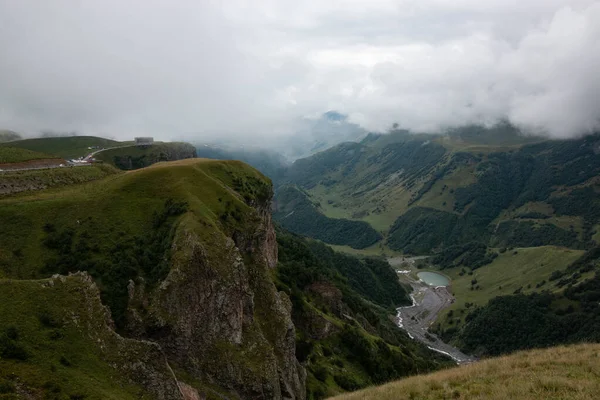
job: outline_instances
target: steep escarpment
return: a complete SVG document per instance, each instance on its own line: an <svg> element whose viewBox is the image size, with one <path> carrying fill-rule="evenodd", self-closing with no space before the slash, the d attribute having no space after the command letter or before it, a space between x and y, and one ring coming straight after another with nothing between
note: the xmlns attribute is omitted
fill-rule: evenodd
<svg viewBox="0 0 600 400"><path fill-rule="evenodd" d="M277 291L272 278L277 262L277 247L269 210L272 189L269 181L257 171L239 162L216 162L204 160L188 160L174 163L162 163L146 169L119 175L77 186L1 199L0 215L3 228L0 234L0 282L35 282L57 273L66 274L86 271L97 284L102 302L110 307L115 329L126 340L131 351L97 344L106 354L98 360L104 375L91 375L107 387L112 375L124 376L131 388L151 387L156 379L165 389L151 391L150 398L180 398L182 391L213 398L304 398L304 370L296 360L295 351L296 334L291 318L291 303L286 294ZM39 371L44 368L38 361L44 359L37 346L31 345L31 358L9 361ZM154 372L143 371L143 365L162 365L161 375L172 370L173 380L158 378ZM32 295L30 304L22 311L27 313L49 301ZM82 384L82 395L93 397L93 390ZM66 314L73 313L71 304L60 302ZM125 365L113 360L121 354L129 361ZM63 361L58 363L73 364L67 355ZM43 328L33 326L32 333ZM17 381L11 381L19 391Z"/></svg>
<svg viewBox="0 0 600 400"><path fill-rule="evenodd" d="M280 257L280 266L277 270L278 287L290 295L292 303L292 316L297 332L296 356L307 369L307 399L318 399L426 371L430 371L453 364L451 360L410 339L404 331L398 328L392 316L396 314L396 307L411 304L406 289L399 283L395 273L385 261L377 259L361 259L334 252L325 245L279 230L277 235Z"/></svg>
<svg viewBox="0 0 600 400"><path fill-rule="evenodd" d="M151 145L138 146L130 145L122 145L102 151L96 154L95 158L111 164L120 169L127 170L132 170L146 167L158 162L182 160L196 157L196 151L195 147L188 143L180 142L158 142Z"/></svg>
<svg viewBox="0 0 600 400"><path fill-rule="evenodd" d="M295 330L290 317L291 303L285 294L277 292L269 274L277 263L277 249L267 204L256 204L256 213L245 230L235 230L231 238L219 232L212 232L203 239L193 228L194 220L182 220L182 225L191 224L178 232L172 245L173 261L168 275L150 295L144 297L144 282L130 285L130 321L126 327L139 337L151 339L159 343L174 364L196 377L209 386L216 385L230 393L245 398L304 398L304 373L295 356ZM146 301L149 305L136 307Z"/></svg>
<svg viewBox="0 0 600 400"><path fill-rule="evenodd" d="M48 279L38 280L0 280L0 396L4 395L8 398L84 398L95 399L129 399L140 398L182 399L178 380L169 368L164 354L156 343L125 338L115 333L109 310L101 303L99 289L87 273L77 273L67 277L56 275Z"/></svg>

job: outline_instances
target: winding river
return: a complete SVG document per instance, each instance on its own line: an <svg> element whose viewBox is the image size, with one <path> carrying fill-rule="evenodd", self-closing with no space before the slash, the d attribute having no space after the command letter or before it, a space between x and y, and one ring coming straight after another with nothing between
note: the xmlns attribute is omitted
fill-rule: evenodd
<svg viewBox="0 0 600 400"><path fill-rule="evenodd" d="M397 308L397 320L398 326L406 331L410 337L423 343L430 349L447 355L454 359L458 364L471 363L477 358L462 353L459 349L444 342L435 334L428 332L429 326L434 322L441 311L453 303L454 298L448 288L451 282L446 276L435 272L423 271L417 273L419 280L414 280L408 270L396 270L402 277L403 281L408 282L414 290L410 295L414 303L410 306ZM398 263L391 260L390 265L397 267Z"/></svg>

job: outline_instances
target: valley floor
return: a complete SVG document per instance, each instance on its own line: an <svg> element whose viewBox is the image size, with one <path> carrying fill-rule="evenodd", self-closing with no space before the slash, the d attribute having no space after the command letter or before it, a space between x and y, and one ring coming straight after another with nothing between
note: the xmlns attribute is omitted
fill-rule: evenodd
<svg viewBox="0 0 600 400"><path fill-rule="evenodd" d="M491 359L430 374L408 378L377 387L335 397L336 400L364 400L375 399L379 400L426 399L447 399L454 398L503 400L508 399L527 400L550 399L567 399L571 400L597 399L600 392L600 344L581 344L572 346L562 346L553 348L520 352L508 356Z"/></svg>
<svg viewBox="0 0 600 400"><path fill-rule="evenodd" d="M398 308L397 315L398 326L405 330L410 337L423 343L431 349L450 356L459 364L469 363L475 361L475 358L463 353L458 349L444 342L434 334L427 331L430 325L434 323L439 313L449 306L454 302L454 298L447 288L442 286L435 287L430 286L419 280L413 279L409 273L401 274L403 281L410 284L413 290L411 297L413 301L412 306ZM389 264L395 264L392 259Z"/></svg>

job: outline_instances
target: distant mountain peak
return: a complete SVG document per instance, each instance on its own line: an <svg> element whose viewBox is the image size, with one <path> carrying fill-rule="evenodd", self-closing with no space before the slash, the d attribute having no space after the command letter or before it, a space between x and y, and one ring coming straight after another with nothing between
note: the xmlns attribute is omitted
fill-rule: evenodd
<svg viewBox="0 0 600 400"><path fill-rule="evenodd" d="M323 119L326 119L330 121L339 122L344 121L348 119L348 115L342 114L336 111L330 110L332 111L325 112L323 115Z"/></svg>

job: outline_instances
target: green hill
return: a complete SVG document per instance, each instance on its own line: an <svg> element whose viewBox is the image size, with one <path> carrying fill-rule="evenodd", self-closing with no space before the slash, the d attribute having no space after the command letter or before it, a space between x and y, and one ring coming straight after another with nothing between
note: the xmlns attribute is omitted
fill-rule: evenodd
<svg viewBox="0 0 600 400"><path fill-rule="evenodd" d="M335 253L325 246L279 230L276 241L270 215L271 183L262 174L241 162L194 159L162 163L134 171L115 173L88 182L70 182L47 189L0 198L0 328L0 396L18 397L25 392L48 398L178 398L181 388L208 398L281 398L285 396L318 398L453 364L450 360L409 339L390 319L398 305L408 304L407 292L386 262L375 259L360 259ZM106 166L64 169L77 173Z"/></svg>
<svg viewBox="0 0 600 400"><path fill-rule="evenodd" d="M467 127L441 135L420 135L398 130L385 135L370 135L359 143L345 143L305 159L297 160L288 170L276 194L276 219L290 230L336 245L345 244L359 249L365 247L364 254L390 254L390 250L407 254L431 256L419 264L442 270L453 279L451 289L456 298L452 306L441 314L432 329L444 339L470 354L495 355L530 347L541 347L581 341L599 341L596 331L597 323L598 275L600 259L595 255L600 224L600 185L600 134L570 140L547 140L520 136L506 124L491 128ZM350 229L337 231L328 227L351 222L368 224L384 238L378 244L370 242L357 246L361 233Z"/></svg>
<svg viewBox="0 0 600 400"><path fill-rule="evenodd" d="M292 186L286 186L279 188L274 209L274 216L282 226L294 232L333 244L340 245L347 245L359 249L365 248L375 243L381 239L381 235L377 232L366 222L344 219L328 218L318 211L319 205L313 204L302 191Z"/></svg>
<svg viewBox="0 0 600 400"><path fill-rule="evenodd" d="M191 144L180 142L156 142L151 145L137 146L130 142L120 142L104 138L89 136L72 136L68 137L51 137L19 140L4 144L0 144L0 163L2 159L11 160L6 162L14 162L45 158L56 158L75 159L95 153L94 158L112 165L120 169L127 170L143 168L161 161L172 161L196 157L196 150Z"/></svg>
<svg viewBox="0 0 600 400"><path fill-rule="evenodd" d="M196 157L196 151L195 147L188 143L180 142L158 142L154 144L142 146L130 145L123 145L119 147L105 150L98 153L93 157L97 159L113 165L119 169L128 170L143 168L158 162L165 161L172 161Z"/></svg>
<svg viewBox="0 0 600 400"><path fill-rule="evenodd" d="M17 147L0 146L0 164L7 163L17 163L35 160L54 159L58 158L54 155L51 155L44 153L39 152Z"/></svg>
<svg viewBox="0 0 600 400"><path fill-rule="evenodd" d="M501 128L485 129L466 128L463 134L454 131L446 135L420 135L399 131L384 135L370 135L360 143L345 143L308 158L296 161L288 170L283 183L297 186L310 203L318 204L318 211L326 217L368 222L377 232L383 232L386 246L394 250L415 254L431 254L452 246L475 241L490 247L532 247L548 245L564 246L576 249L588 248L600 218L600 203L596 202L597 177L600 173L600 136L594 135L574 140L553 141L516 137L512 134L483 144ZM276 198L281 208L294 209L289 204L302 201L287 197L283 199ZM304 220L305 225L296 231L308 232L314 228L316 218Z"/></svg>
<svg viewBox="0 0 600 400"><path fill-rule="evenodd" d="M289 294L292 304L292 319L297 329L296 356L307 369L307 398L315 399L388 381L396 378L451 365L454 363L411 339L389 318L395 313L395 307L411 304L406 289L399 284L394 272L385 261L377 259L360 259L335 252L321 243L310 241L278 229L277 236L280 266L277 270L278 288Z"/></svg>
<svg viewBox="0 0 600 400"><path fill-rule="evenodd" d="M160 163L148 168L58 190L49 190L1 199L0 220L3 228L0 234L0 273L8 283L12 279L43 279L53 275L87 271L98 285L102 302L109 307L117 330L131 339L152 340L162 347L173 370L181 371L178 380L184 380L201 391L208 392L216 381L224 391L246 393L255 390L247 382L263 383L279 391L278 370L288 375L280 377L293 390L300 390L293 360L293 344L281 342L290 324L267 272L269 267L261 254L269 254L261 234L262 217L256 207L269 201L271 190L269 181L256 171L240 162L213 162L198 160L188 160L170 164ZM44 354L36 354L38 346L23 343L33 354L27 368L41 374L48 367L37 362ZM144 380L153 375L149 373L135 376L133 383L144 387ZM150 353L141 352L133 358L140 364L147 357L155 361ZM110 366L113 353L109 351L100 359ZM205 294L193 302L177 300L197 296L198 291ZM254 290L260 290L261 297L248 304ZM239 308L245 310L246 319L233 317ZM44 298L32 298L35 307L43 307ZM127 374L118 366L109 368L113 374ZM37 382L31 390L43 390L42 380ZM217 317L222 313L231 313L233 319ZM216 302L216 295L228 300L225 304ZM57 382L66 389L77 385ZM91 375L92 380L106 379L99 375ZM87 387L81 387L83 394L92 393ZM241 234L248 235L247 247ZM179 395L174 392L165 398L174 398ZM238 246L230 239L235 233Z"/></svg>
<svg viewBox="0 0 600 400"><path fill-rule="evenodd" d="M90 136L71 136L69 137L56 137L40 138L17 140L5 145L48 154L59 157L69 159L77 158L87 156L92 150L89 148L106 148L126 144L108 139Z"/></svg>
<svg viewBox="0 0 600 400"><path fill-rule="evenodd" d="M139 381L139 375L155 374L155 384L163 389L176 390L158 348L148 343L121 338L111 329L108 315L102 305L96 288L91 286L89 276L80 274L67 277L59 277L40 280L14 280L0 279L0 399L40 398L47 399L128 399L151 398L152 392ZM148 364L135 366L132 361L137 359Z"/></svg>
<svg viewBox="0 0 600 400"><path fill-rule="evenodd" d="M26 192L42 190L50 188L61 187L83 183L103 178L109 175L119 172L116 168L108 165L96 164L90 166L67 168L53 168L36 170L14 171L4 171L0 180L0 196Z"/></svg>
<svg viewBox="0 0 600 400"><path fill-rule="evenodd" d="M509 399L522 400L555 399L575 400L594 399L600 391L600 381L598 377L600 370L600 345L585 344L575 346L561 347L517 353L506 357L491 359L426 375L408 378L385 385L335 397L336 400L381 400L422 399L426 400L441 399L489 399L500 400Z"/></svg>

